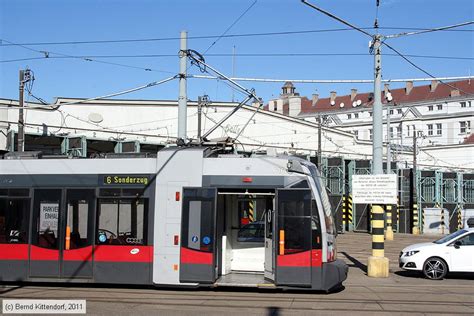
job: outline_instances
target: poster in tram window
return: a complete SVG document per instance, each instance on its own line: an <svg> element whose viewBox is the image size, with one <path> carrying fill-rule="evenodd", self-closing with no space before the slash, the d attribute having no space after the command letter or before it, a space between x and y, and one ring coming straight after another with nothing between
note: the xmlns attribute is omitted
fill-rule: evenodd
<svg viewBox="0 0 474 316"><path fill-rule="evenodd" d="M57 236L58 223L59 209L59 203L40 203L40 212L39 231L44 231L42 232L48 231L53 232Z"/></svg>

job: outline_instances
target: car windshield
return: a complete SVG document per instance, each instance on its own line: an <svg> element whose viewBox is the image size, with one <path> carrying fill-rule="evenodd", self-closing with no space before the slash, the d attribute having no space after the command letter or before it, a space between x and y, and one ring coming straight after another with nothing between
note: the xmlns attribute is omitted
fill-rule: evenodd
<svg viewBox="0 0 474 316"><path fill-rule="evenodd" d="M468 231L465 230L463 229L455 232L442 238L435 241L432 243L441 244L448 242Z"/></svg>

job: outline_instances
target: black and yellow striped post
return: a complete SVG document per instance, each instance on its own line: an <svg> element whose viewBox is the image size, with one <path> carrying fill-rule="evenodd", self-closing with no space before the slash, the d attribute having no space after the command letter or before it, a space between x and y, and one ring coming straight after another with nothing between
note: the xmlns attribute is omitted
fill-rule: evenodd
<svg viewBox="0 0 474 316"><path fill-rule="evenodd" d="M386 219L387 225L385 235L385 239L390 241L394 239L394 237L392 225L392 206L393 205L390 204L386 205Z"/></svg>
<svg viewBox="0 0 474 316"><path fill-rule="evenodd" d="M373 216L372 223L372 256L368 260L368 277L389 277L389 259L384 256L384 225L385 227L384 218L384 207L380 205L372 205L372 208L371 208Z"/></svg>
<svg viewBox="0 0 474 316"><path fill-rule="evenodd" d="M419 226L424 227L425 221L425 213L423 209L422 208L421 217L421 225Z"/></svg>
<svg viewBox="0 0 474 316"><path fill-rule="evenodd" d="M255 221L254 212L254 200L252 199L249 202L249 215L248 213L249 222L253 222ZM253 197L249 197L251 198Z"/></svg>
<svg viewBox="0 0 474 316"><path fill-rule="evenodd" d="M349 227L349 230L354 229L353 226L353 207L352 198L352 194L349 194L347 201L347 211Z"/></svg>
<svg viewBox="0 0 474 316"><path fill-rule="evenodd" d="M457 212L457 228L458 230L463 228L462 221L462 209L460 205L458 205Z"/></svg>
<svg viewBox="0 0 474 316"><path fill-rule="evenodd" d="M372 230L373 226L373 209L374 208L370 207L370 230Z"/></svg>
<svg viewBox="0 0 474 316"><path fill-rule="evenodd" d="M441 226L442 234L445 234L446 228L445 222L445 218L444 209L441 209Z"/></svg>
<svg viewBox="0 0 474 316"><path fill-rule="evenodd" d="M343 194L342 199L342 230L344 233L347 229L346 228L346 198Z"/></svg>
<svg viewBox="0 0 474 316"><path fill-rule="evenodd" d="M413 220L412 234L417 235L420 233L419 226L419 220L418 207L417 203L414 203L413 206L413 212L412 216Z"/></svg>
<svg viewBox="0 0 474 316"><path fill-rule="evenodd" d="M398 198L397 199L396 219L397 227L397 232L400 232L400 205L401 207L400 203L400 199Z"/></svg>

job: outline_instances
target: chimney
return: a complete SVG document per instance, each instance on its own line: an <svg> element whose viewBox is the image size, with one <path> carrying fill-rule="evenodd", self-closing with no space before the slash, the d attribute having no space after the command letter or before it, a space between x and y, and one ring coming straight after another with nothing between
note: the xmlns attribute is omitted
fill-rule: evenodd
<svg viewBox="0 0 474 316"><path fill-rule="evenodd" d="M436 80L432 80L430 86L430 92L434 92L435 91L437 87L439 82Z"/></svg>
<svg viewBox="0 0 474 316"><path fill-rule="evenodd" d="M413 81L407 81L406 84L405 92L408 96L413 88Z"/></svg>
<svg viewBox="0 0 474 316"><path fill-rule="evenodd" d="M312 94L312 106L314 107L318 101L319 97L319 94Z"/></svg>
<svg viewBox="0 0 474 316"><path fill-rule="evenodd" d="M455 90L451 90L450 97L456 97L460 96L460 91L457 89L453 89Z"/></svg>
<svg viewBox="0 0 474 316"><path fill-rule="evenodd" d="M331 91L330 94L330 100L331 104L336 102L335 101L337 95L336 91Z"/></svg>
<svg viewBox="0 0 474 316"><path fill-rule="evenodd" d="M354 100L357 94L357 89L353 88L351 90L351 101L355 101Z"/></svg>

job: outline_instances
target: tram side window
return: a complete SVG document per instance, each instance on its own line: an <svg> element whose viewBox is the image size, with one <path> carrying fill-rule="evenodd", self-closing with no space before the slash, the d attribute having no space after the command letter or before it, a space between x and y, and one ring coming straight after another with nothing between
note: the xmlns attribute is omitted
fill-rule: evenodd
<svg viewBox="0 0 474 316"><path fill-rule="evenodd" d="M148 204L146 199L99 199L99 214L97 238L97 244L120 245L146 245L146 228L148 208Z"/></svg>
<svg viewBox="0 0 474 316"><path fill-rule="evenodd" d="M0 244L11 243L27 243L27 239L29 206L29 199L0 199Z"/></svg>
<svg viewBox="0 0 474 316"><path fill-rule="evenodd" d="M310 224L310 218L306 217L283 217L279 219L279 231L284 231L284 254L290 254L302 252L307 251L311 249L311 242L307 236L309 233L308 228Z"/></svg>
<svg viewBox="0 0 474 316"><path fill-rule="evenodd" d="M309 207L305 207L305 201L285 201L280 203L280 217L278 223L278 231L284 231L284 246L285 254L297 253L310 250L311 248L311 242L307 234L309 234L309 227L311 227L311 219L309 216Z"/></svg>

